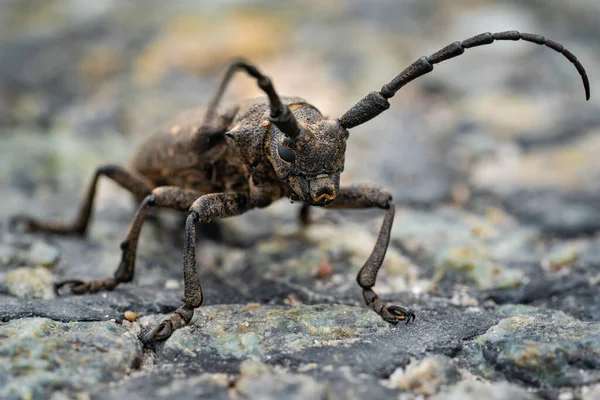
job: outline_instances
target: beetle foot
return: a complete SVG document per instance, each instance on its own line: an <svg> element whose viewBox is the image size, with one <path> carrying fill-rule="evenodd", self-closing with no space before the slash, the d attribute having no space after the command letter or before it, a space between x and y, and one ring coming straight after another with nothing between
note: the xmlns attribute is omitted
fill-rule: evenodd
<svg viewBox="0 0 600 400"><path fill-rule="evenodd" d="M369 306L386 321L395 325L396 324L401 321L405 321L408 323L415 320L415 314L412 309L395 305L388 306L383 303L375 292L370 288L363 288L363 296L367 305Z"/></svg>
<svg viewBox="0 0 600 400"><path fill-rule="evenodd" d="M149 345L155 342L164 340L171 336L173 332L181 327L185 324L188 325L192 318L194 313L194 309L183 305L176 310L172 315L153 328L141 333L138 338L146 345Z"/></svg>
<svg viewBox="0 0 600 400"><path fill-rule="evenodd" d="M71 294L80 295L90 293L95 293L104 290L112 290L120 283L113 278L109 278L102 280L85 281L75 280L67 280L59 282L54 285L54 291L57 296L63 295L60 289L67 285Z"/></svg>
<svg viewBox="0 0 600 400"><path fill-rule="evenodd" d="M147 345L157 341L161 341L166 339L171 336L171 335L174 330L172 324L168 320L162 322L158 325L140 334L139 338L143 343Z"/></svg>
<svg viewBox="0 0 600 400"><path fill-rule="evenodd" d="M85 235L87 225L78 221L73 224L67 224L57 221L43 221L25 214L18 214L10 218L8 225L10 231L39 232L45 232L64 235L76 235L81 236Z"/></svg>
<svg viewBox="0 0 600 400"><path fill-rule="evenodd" d="M407 325L410 322L415 320L415 314L413 310L409 308L404 307L395 305L389 306L384 306L379 313L384 320L390 323L395 324L401 321L406 321Z"/></svg>

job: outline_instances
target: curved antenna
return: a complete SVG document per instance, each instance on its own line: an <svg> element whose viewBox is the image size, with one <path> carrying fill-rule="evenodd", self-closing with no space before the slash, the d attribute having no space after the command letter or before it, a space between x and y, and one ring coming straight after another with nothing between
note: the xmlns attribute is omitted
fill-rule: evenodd
<svg viewBox="0 0 600 400"><path fill-rule="evenodd" d="M226 73L217 92L213 98L205 115L203 125L208 127L214 118L216 110L225 90L234 74L239 70L243 70L251 76L255 78L259 87L266 93L269 99L270 111L270 121L276 125L288 138L294 139L300 136L302 131L290 109L282 103L280 98L276 92L269 77L264 75L253 65L242 59L237 59L230 64Z"/></svg>
<svg viewBox="0 0 600 400"><path fill-rule="evenodd" d="M380 92L371 92L347 111L339 120L340 124L347 129L360 125L372 119L390 107L388 99L392 97L404 86L413 80L432 71L433 65L458 56L464 53L465 49L490 44L497 40L507 40L516 41L521 40L546 46L564 55L575 67L581 76L587 101L590 97L590 86L586 71L575 55L558 43L536 34L522 33L515 31L508 31L495 33L483 33L472 37L461 42L455 42L427 57L423 57L413 63L387 84L382 87Z"/></svg>

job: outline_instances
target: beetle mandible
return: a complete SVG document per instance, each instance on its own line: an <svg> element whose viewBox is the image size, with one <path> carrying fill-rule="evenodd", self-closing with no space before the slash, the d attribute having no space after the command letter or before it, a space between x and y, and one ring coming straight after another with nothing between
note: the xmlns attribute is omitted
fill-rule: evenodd
<svg viewBox="0 0 600 400"><path fill-rule="evenodd" d="M75 221L69 224L40 220L24 215L14 217L10 225L21 224L28 230L83 235L87 229L98 179L102 176L108 177L133 194L140 203L122 245L122 259L112 278L90 281L68 280L55 284L57 295L65 285L76 295L114 289L118 284L133 280L137 245L144 219L150 209L157 207L187 212L183 257L184 291L183 304L168 318L139 337L146 343L167 338L184 323L189 324L196 308L201 306L203 299L201 284L196 266L196 225L241 214L253 208L262 208L283 197L303 202L300 220L307 223L309 206L327 207L331 209L354 209L379 208L385 211L383 222L372 253L358 274L357 279L367 305L388 322L411 321L416 317L411 308L384 304L373 290L378 272L387 250L394 216L394 205L391 194L385 190L369 184L339 188L349 130L374 118L390 107L388 100L407 83L433 70L433 65L462 54L466 49L489 44L497 40L522 40L546 46L562 54L575 66L582 78L587 101L590 96L589 82L585 69L573 54L561 45L540 35L508 31L496 33L484 33L450 44L432 55L418 59L378 91L371 92L337 119L327 119L313 106L300 98L282 98L276 92L270 79L245 60L235 60L230 65L204 116L197 108L181 114L138 148L127 169L117 165L105 165L96 170ZM238 71L243 71L255 79L267 96L219 113L218 106L231 78Z"/></svg>

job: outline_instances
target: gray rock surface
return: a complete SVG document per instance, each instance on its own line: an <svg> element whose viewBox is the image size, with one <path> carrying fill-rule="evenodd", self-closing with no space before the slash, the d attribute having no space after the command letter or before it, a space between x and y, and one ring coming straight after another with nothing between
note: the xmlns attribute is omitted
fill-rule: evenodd
<svg viewBox="0 0 600 400"><path fill-rule="evenodd" d="M176 332L173 337L157 350L158 357L166 361L185 360L186 369L192 367L213 372L215 367L235 370L240 360L249 358L291 367L312 363L323 366L348 367L357 372L386 377L398 366L403 366L413 357L429 352L451 355L462 348L462 340L483 332L495 322L494 316L478 309L465 309L447 304L439 309L416 308L420 316L419 322L407 325L402 324L392 327L372 312L363 308L331 305L272 307L252 305L242 308L235 306L214 306L203 308L194 318L191 326ZM380 349L386 349L384 354L379 354Z"/></svg>
<svg viewBox="0 0 600 400"><path fill-rule="evenodd" d="M472 399L600 399L599 333L600 271L600 168L596 158L600 147L599 44L600 8L595 0L508 1L381 1L279 2L272 0L214 2L149 0L142 2L47 0L0 1L0 376L0 398L186 399L191 398ZM119 247L135 209L130 197L120 187L102 179L88 235L80 238L7 231L9 216L25 212L45 218L73 219L85 186L99 164L125 163L136 142L149 135L155 125L187 107L207 104L228 58L244 55L271 76L281 94L301 96L335 118L372 90L377 90L413 61L452 42L481 32L514 29L539 33L565 44L587 68L592 88L592 101L584 103L578 74L567 60L549 49L527 43L503 43L472 49L403 88L380 117L351 131L342 185L373 182L388 187L397 203L392 240L375 288L385 301L415 308L416 321L391 327L366 308L354 277L370 253L383 217L381 211L314 211L310 227L299 227L297 205L284 200L267 208L199 228L198 263L206 301L189 324L163 343L143 349L136 335L173 311L181 303L183 218L166 212L152 215L142 231L134 281L109 292L85 296L55 297L52 284L63 279L101 279L111 276L120 259ZM252 80L237 77L225 97L230 103L261 94Z"/></svg>
<svg viewBox="0 0 600 400"><path fill-rule="evenodd" d="M140 366L142 355L142 348L136 337L125 329L111 322L63 323L44 318L26 318L9 321L0 325L0 398L26 398L39 399L46 398L56 391L73 394L99 384L120 379L132 370Z"/></svg>
<svg viewBox="0 0 600 400"><path fill-rule="evenodd" d="M527 383L536 387L546 388L577 387L597 383L600 378L600 373L598 364L600 348L600 324L596 322L582 322L561 312L550 310L543 310L521 305L506 305L497 310L504 318L496 325L470 343L463 351L465 358L469 363L478 358L470 367L487 373L503 375L508 379Z"/></svg>
<svg viewBox="0 0 600 400"><path fill-rule="evenodd" d="M534 400L540 398L515 385L512 385L506 382L490 383L485 383L477 381L470 382L465 380L453 387L449 391L443 392L435 396L434 399L439 400L443 399L454 400L474 400L483 398L493 400L511 400L515 399L522 400Z"/></svg>

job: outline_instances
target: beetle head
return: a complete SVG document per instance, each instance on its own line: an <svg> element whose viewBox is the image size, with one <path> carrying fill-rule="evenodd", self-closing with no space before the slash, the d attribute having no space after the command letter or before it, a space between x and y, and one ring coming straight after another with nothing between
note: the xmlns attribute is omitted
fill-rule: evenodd
<svg viewBox="0 0 600 400"><path fill-rule="evenodd" d="M308 104L290 105L291 111L297 121L299 128L297 135L284 134L275 124L271 126L269 140L271 162L279 178L290 186L294 193L292 198L313 206L325 206L331 203L337 196L339 189L340 175L343 170L346 141L349 135L347 130L341 126L337 120L326 120L318 110Z"/></svg>

